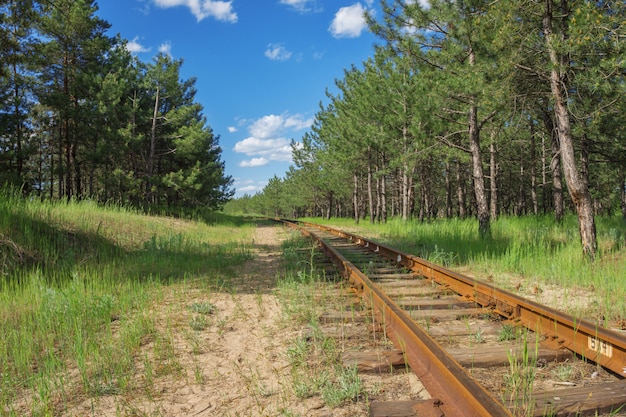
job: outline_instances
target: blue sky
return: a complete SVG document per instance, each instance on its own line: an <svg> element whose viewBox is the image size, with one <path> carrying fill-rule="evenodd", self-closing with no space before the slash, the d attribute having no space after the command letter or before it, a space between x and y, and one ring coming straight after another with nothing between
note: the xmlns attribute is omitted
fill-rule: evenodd
<svg viewBox="0 0 626 417"><path fill-rule="evenodd" d="M334 81L343 78L344 71L353 64L359 67L373 52L373 46L378 40L368 30L362 16L365 10L372 10L377 5L371 0L242 0L224 1L202 0L100 0L98 15L111 24L110 35L120 34L129 41L129 49L143 61L150 61L159 51L169 54L175 59L183 58L182 78L196 77L196 99L203 107L208 123L220 139L227 174L233 177L237 196L257 193L274 174L282 178L291 164L290 139L299 141L310 126L321 102L327 103L325 90L335 92Z"/></svg>

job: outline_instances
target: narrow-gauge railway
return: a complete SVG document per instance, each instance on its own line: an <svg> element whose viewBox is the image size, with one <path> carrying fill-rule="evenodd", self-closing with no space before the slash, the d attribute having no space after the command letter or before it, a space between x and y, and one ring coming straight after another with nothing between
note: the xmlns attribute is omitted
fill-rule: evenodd
<svg viewBox="0 0 626 417"><path fill-rule="evenodd" d="M408 401L385 403L371 402L370 416L557 416L626 415L626 339L624 335L560 312L365 238L324 226L300 222L282 221L317 240L319 246L374 312L374 325L378 324L394 343L398 351L395 357L408 364L430 393L432 399L427 401ZM588 366L589 373L576 384L566 382L546 387L541 393L531 388L536 369L567 361L579 360ZM506 382L515 389L504 395L499 380ZM384 365L394 366L390 354L382 359ZM369 362L377 360L362 353L361 358Z"/></svg>

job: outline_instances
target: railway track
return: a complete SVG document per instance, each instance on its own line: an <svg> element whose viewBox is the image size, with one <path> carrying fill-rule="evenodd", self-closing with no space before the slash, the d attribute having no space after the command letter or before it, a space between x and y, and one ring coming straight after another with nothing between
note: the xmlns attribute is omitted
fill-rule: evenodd
<svg viewBox="0 0 626 417"><path fill-rule="evenodd" d="M350 352L346 362L364 368L383 370L407 366L417 375L431 396L430 400L387 402L371 402L370 416L573 416L626 415L626 339L624 335L560 312L365 238L328 227L307 223L282 221L288 225L315 239L322 250L350 283L372 314L372 329L382 332L393 341L396 351ZM559 379L567 370L573 371L576 375Z"/></svg>

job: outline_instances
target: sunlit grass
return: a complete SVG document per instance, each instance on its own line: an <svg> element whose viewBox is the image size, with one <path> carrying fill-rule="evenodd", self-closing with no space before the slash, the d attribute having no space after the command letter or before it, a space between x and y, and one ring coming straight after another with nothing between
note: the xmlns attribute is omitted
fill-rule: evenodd
<svg viewBox="0 0 626 417"><path fill-rule="evenodd" d="M193 280L222 288L227 286L235 267L249 259L254 225L226 217L221 225L218 216L213 216L213 223L152 216L121 207L102 208L91 202L54 203L25 200L15 193L0 190L0 341L0 415L58 415L71 399L125 393L140 388L134 379L139 361L135 357L148 342L163 348L158 351L166 356L168 337L157 331L151 309L163 296L163 289L173 283ZM144 380L151 375L150 368L143 366Z"/></svg>
<svg viewBox="0 0 626 417"><path fill-rule="evenodd" d="M498 285L505 283L499 278L513 276L545 284L552 284L570 288L588 289L607 318L626 318L626 231L626 222L619 216L596 218L599 250L599 257L593 264L583 259L576 216L570 214L560 225L550 216L502 217L491 223L491 239L479 239L476 219L440 219L430 222L391 220L386 224L372 224L363 220L358 226L350 219L332 219L328 222L318 219L307 219L316 222L332 224L353 230L362 235L375 236L381 242L447 267L473 271L478 279L490 278Z"/></svg>

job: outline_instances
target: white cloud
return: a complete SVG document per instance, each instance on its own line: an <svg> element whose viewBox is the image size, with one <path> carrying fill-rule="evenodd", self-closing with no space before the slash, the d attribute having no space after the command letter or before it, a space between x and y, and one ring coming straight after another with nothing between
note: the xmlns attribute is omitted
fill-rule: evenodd
<svg viewBox="0 0 626 417"><path fill-rule="evenodd" d="M316 12L323 10L317 4L317 0L280 0L280 4L284 4L291 7L297 11L302 13L314 11Z"/></svg>
<svg viewBox="0 0 626 417"><path fill-rule="evenodd" d="M239 166L242 167L258 167L267 165L269 162L269 160L263 157L258 157L260 158L253 158L247 161L244 161L240 162Z"/></svg>
<svg viewBox="0 0 626 417"><path fill-rule="evenodd" d="M233 126L229 126L227 129L229 133L235 133L239 130L237 128Z"/></svg>
<svg viewBox="0 0 626 417"><path fill-rule="evenodd" d="M172 46L171 42L167 41L168 42L165 42L159 46L159 52L167 55L171 57L172 56L171 52L172 48Z"/></svg>
<svg viewBox="0 0 626 417"><path fill-rule="evenodd" d="M136 37L129 41L127 43L126 47L129 52L134 53L141 53L148 52L152 49L150 48L145 47L138 42L138 36L136 36Z"/></svg>
<svg viewBox="0 0 626 417"><path fill-rule="evenodd" d="M313 122L313 118L305 119L301 114L289 115L288 114L276 115L271 114L263 117L253 122L248 130L253 137L264 139L266 138L279 136L287 130L299 130L309 128Z"/></svg>
<svg viewBox="0 0 626 417"><path fill-rule="evenodd" d="M259 192L264 188L267 183L267 180L258 181L249 179L234 178L234 184L233 184L236 189L236 196L242 196L245 194L253 195L257 192Z"/></svg>
<svg viewBox="0 0 626 417"><path fill-rule="evenodd" d="M284 45L280 44L269 43L267 48L265 52L265 56L272 60L284 61L288 60L293 53L285 49Z"/></svg>
<svg viewBox="0 0 626 417"><path fill-rule="evenodd" d="M303 119L301 115L296 115L292 116L288 116L284 121L284 128L292 128L296 130L300 130L309 128L313 122L312 118L307 119Z"/></svg>
<svg viewBox="0 0 626 417"><path fill-rule="evenodd" d="M262 190L263 188L262 186L256 185L247 185L249 186L239 187L241 188L236 188L237 193L242 195L245 194L250 194L255 193Z"/></svg>
<svg viewBox="0 0 626 417"><path fill-rule="evenodd" d="M250 133L255 137L262 138L269 138L267 137L278 135L282 129L284 124L284 117L276 115L269 115L261 118L254 122L249 129Z"/></svg>
<svg viewBox="0 0 626 417"><path fill-rule="evenodd" d="M354 38L360 36L363 30L366 29L367 25L364 15L365 11L361 3L355 3L354 5L341 8L337 11L329 29L334 38Z"/></svg>
<svg viewBox="0 0 626 417"><path fill-rule="evenodd" d="M305 119L301 114L290 115L288 114L276 115L271 114L263 117L251 123L248 129L251 136L243 140L236 143L233 149L236 153L241 153L253 158L247 161L240 162L239 166L244 167L256 167L266 165L273 161L292 162L292 154L291 141L285 138L287 133L309 128L313 122L313 118Z"/></svg>
<svg viewBox="0 0 626 417"><path fill-rule="evenodd" d="M233 23L237 22L238 18L237 14L233 12L232 1L200 0L152 0L157 7L166 8L181 6L188 7L194 16L200 21L208 17L212 17L218 20Z"/></svg>
<svg viewBox="0 0 626 417"><path fill-rule="evenodd" d="M257 156L266 160L271 161L280 161L287 162L291 161L291 152L290 141L284 138L272 139L261 139L250 137L235 144L234 151L238 153L243 153L248 156Z"/></svg>

